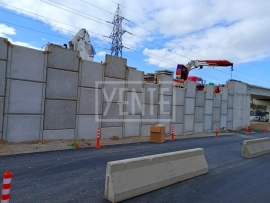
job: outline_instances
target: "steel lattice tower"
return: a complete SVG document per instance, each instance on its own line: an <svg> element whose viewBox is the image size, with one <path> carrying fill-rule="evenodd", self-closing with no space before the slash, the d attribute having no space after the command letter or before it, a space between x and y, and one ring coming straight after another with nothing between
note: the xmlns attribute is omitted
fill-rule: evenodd
<svg viewBox="0 0 270 203"><path fill-rule="evenodd" d="M122 20L125 18L121 16L119 4L118 5L112 24L115 26L113 26L113 30L110 36L110 37L112 40L111 51L111 55L119 56L119 53L121 58L122 56L122 47L123 49L122 40L122 36L126 31L122 29Z"/></svg>

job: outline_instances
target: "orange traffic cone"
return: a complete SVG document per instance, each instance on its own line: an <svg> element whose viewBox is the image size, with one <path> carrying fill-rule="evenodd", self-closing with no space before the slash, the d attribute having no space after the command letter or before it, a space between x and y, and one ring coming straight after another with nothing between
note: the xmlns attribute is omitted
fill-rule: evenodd
<svg viewBox="0 0 270 203"><path fill-rule="evenodd" d="M218 126L216 126L216 132L215 130L216 136L217 138L218 136Z"/></svg>
<svg viewBox="0 0 270 203"><path fill-rule="evenodd" d="M3 184L2 183L2 188L1 203L9 203L10 197L11 179L12 181L12 172L10 171L6 171L8 172L4 173Z"/></svg>
<svg viewBox="0 0 270 203"><path fill-rule="evenodd" d="M171 139L173 142L174 138L174 126L172 126L171 133Z"/></svg>
<svg viewBox="0 0 270 203"><path fill-rule="evenodd" d="M97 132L96 144L95 148L100 148L100 127L99 129L98 127Z"/></svg>

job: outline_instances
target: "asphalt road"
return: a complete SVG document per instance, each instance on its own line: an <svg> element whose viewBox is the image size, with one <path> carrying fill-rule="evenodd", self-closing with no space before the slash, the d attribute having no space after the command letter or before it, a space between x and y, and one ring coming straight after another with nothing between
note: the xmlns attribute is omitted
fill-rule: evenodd
<svg viewBox="0 0 270 203"><path fill-rule="evenodd" d="M188 139L171 141L161 144L141 143L102 147L101 149L90 148L27 154L0 157L0 174L2 174L7 170L11 170L13 174L11 193L11 203L41 203L45 202L52 203L56 202L97 203L104 203L109 202L104 199L104 192L106 163L110 161L155 154L182 150L201 147L205 149L205 154L209 167L209 173L204 175L157 190L125 201L129 203L155 203L159 202L182 203L188 202L211 203L254 203L259 202L270 203L270 154L251 159L246 159L241 156L241 140L258 138L270 136L270 133L249 134L249 135L239 134L226 136Z"/></svg>

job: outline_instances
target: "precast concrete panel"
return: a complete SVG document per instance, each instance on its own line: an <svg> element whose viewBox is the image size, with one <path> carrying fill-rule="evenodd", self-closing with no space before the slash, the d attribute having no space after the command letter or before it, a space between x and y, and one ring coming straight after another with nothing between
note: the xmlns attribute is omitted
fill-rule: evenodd
<svg viewBox="0 0 270 203"><path fill-rule="evenodd" d="M234 96L234 100L233 107L235 109L243 109L244 95L235 94Z"/></svg>
<svg viewBox="0 0 270 203"><path fill-rule="evenodd" d="M235 81L234 84L234 94L239 94L246 95L247 93L247 84L246 84L242 82Z"/></svg>
<svg viewBox="0 0 270 203"><path fill-rule="evenodd" d="M127 81L118 79L114 78L111 78L105 77L105 79L104 88L102 89L103 101L106 102L124 102L125 98L125 93L126 87L125 89L126 82Z"/></svg>
<svg viewBox="0 0 270 203"><path fill-rule="evenodd" d="M206 100L205 103L205 114L212 114L213 110L213 100Z"/></svg>
<svg viewBox="0 0 270 203"><path fill-rule="evenodd" d="M232 81L228 81L230 82L227 82L229 88L228 91L228 95L234 95L234 83L236 82Z"/></svg>
<svg viewBox="0 0 270 203"><path fill-rule="evenodd" d="M5 92L6 76L6 61L4 61L0 60L0 96L5 96ZM1 42L1 37L0 40Z"/></svg>
<svg viewBox="0 0 270 203"><path fill-rule="evenodd" d="M114 136L118 136L116 137L121 138L123 137L122 133L123 129L122 127L108 127L106 128L101 128L101 139L105 139L110 138Z"/></svg>
<svg viewBox="0 0 270 203"><path fill-rule="evenodd" d="M7 141L12 142L19 142L28 141L39 140L41 137L43 117L42 115L5 115L6 119L5 119L7 123L5 124L6 129L4 129L5 134L4 137Z"/></svg>
<svg viewBox="0 0 270 203"><path fill-rule="evenodd" d="M43 83L32 82L16 80L12 80L8 79L7 82L7 88L5 108L5 112L8 113L18 113L33 114L31 113L39 114L43 114L44 100L44 92L45 84Z"/></svg>
<svg viewBox="0 0 270 203"><path fill-rule="evenodd" d="M194 114L195 104L195 99L193 98L186 98L185 101L185 114Z"/></svg>
<svg viewBox="0 0 270 203"><path fill-rule="evenodd" d="M124 121L124 128L123 137L138 136L140 136L141 132L141 115L126 115Z"/></svg>
<svg viewBox="0 0 270 203"><path fill-rule="evenodd" d="M213 123L218 122L220 122L221 113L221 109L219 108L213 108Z"/></svg>
<svg viewBox="0 0 270 203"><path fill-rule="evenodd" d="M214 93L214 86L212 85L205 85L206 93L206 94L205 98L211 100L213 99Z"/></svg>
<svg viewBox="0 0 270 203"><path fill-rule="evenodd" d="M227 122L227 129L229 130L233 130L233 122Z"/></svg>
<svg viewBox="0 0 270 203"><path fill-rule="evenodd" d="M214 96L213 103L213 107L215 107L220 108L221 106L221 95L219 94L215 94Z"/></svg>
<svg viewBox="0 0 270 203"><path fill-rule="evenodd" d="M8 56L8 46L6 42L3 40L5 39L0 37L0 60L7 60Z"/></svg>
<svg viewBox="0 0 270 203"><path fill-rule="evenodd" d="M233 121L236 120L242 120L242 111L244 110L240 109L233 109Z"/></svg>
<svg viewBox="0 0 270 203"><path fill-rule="evenodd" d="M197 133L205 131L204 130L204 123L194 123L194 133Z"/></svg>
<svg viewBox="0 0 270 203"><path fill-rule="evenodd" d="M185 83L186 89L187 87L186 92L186 98L195 98L196 94L196 83L192 81L186 80Z"/></svg>
<svg viewBox="0 0 270 203"><path fill-rule="evenodd" d="M174 128L174 133L176 136L183 135L183 124L172 124L172 125Z"/></svg>
<svg viewBox="0 0 270 203"><path fill-rule="evenodd" d="M164 125L165 127L165 133L170 133L171 131L171 115L158 115L158 123Z"/></svg>
<svg viewBox="0 0 270 203"><path fill-rule="evenodd" d="M172 108L172 96L163 95L159 95L159 114L162 115L166 115L171 114Z"/></svg>
<svg viewBox="0 0 270 203"><path fill-rule="evenodd" d="M196 94L196 99L195 106L200 107L206 106L205 105L205 93L201 91L197 91Z"/></svg>
<svg viewBox="0 0 270 203"><path fill-rule="evenodd" d="M74 139L75 137L75 130L73 129L65 129L61 130L44 130L43 133L43 139L45 140L62 139Z"/></svg>
<svg viewBox="0 0 270 203"><path fill-rule="evenodd" d="M173 77L168 75L162 74L160 75L159 76L159 80L158 78L160 85L160 90L159 94L166 95L172 95L172 91L173 87L172 88L173 82Z"/></svg>
<svg viewBox="0 0 270 203"><path fill-rule="evenodd" d="M182 106L172 106L172 123L178 123L176 124L183 123L184 123L184 107Z"/></svg>
<svg viewBox="0 0 270 203"><path fill-rule="evenodd" d="M141 128L141 136L150 136L150 127L153 125L142 125Z"/></svg>
<svg viewBox="0 0 270 203"><path fill-rule="evenodd" d="M77 110L77 114L84 115L82 114L87 115L91 114L92 115L97 114L101 114L101 103L102 105L101 96L101 89L95 89L91 88L79 87L79 98L77 103L78 107Z"/></svg>
<svg viewBox="0 0 270 203"><path fill-rule="evenodd" d="M105 77L109 77L122 79L126 80L127 70L126 63L127 65L127 59L122 58L114 56L113 56L106 54L105 58L106 62L105 69Z"/></svg>
<svg viewBox="0 0 270 203"><path fill-rule="evenodd" d="M189 132L187 133L192 133L194 130L194 115L184 115L184 131L185 133Z"/></svg>
<svg viewBox="0 0 270 203"><path fill-rule="evenodd" d="M121 103L109 103L103 102L103 108L102 121L102 125L101 123L102 128L109 127L122 127L123 117L124 114L126 114L124 110L124 105Z"/></svg>
<svg viewBox="0 0 270 203"><path fill-rule="evenodd" d="M134 92L126 92L126 94L127 100L125 105L126 109L125 111L130 115L135 115L142 114L142 102L143 98L142 97L142 93Z"/></svg>
<svg viewBox="0 0 270 203"><path fill-rule="evenodd" d="M142 119L142 125L153 124L157 124L158 120L158 105L143 104Z"/></svg>
<svg viewBox="0 0 270 203"><path fill-rule="evenodd" d="M102 117L99 115L77 115L77 135L76 139L84 139L88 140L92 139L96 139L97 133L97 128L101 127L100 118Z"/></svg>
<svg viewBox="0 0 270 203"><path fill-rule="evenodd" d="M3 122L4 108L4 98L2 97L0 97L0 132L4 132L2 131L3 127Z"/></svg>
<svg viewBox="0 0 270 203"><path fill-rule="evenodd" d="M221 106L221 114L227 114L228 107L227 106L227 101L222 101Z"/></svg>
<svg viewBox="0 0 270 203"><path fill-rule="evenodd" d="M18 46L14 46L13 48L12 55L12 59L11 63L10 70L8 70L8 78L17 79L29 80L32 81L45 82L45 69L46 71L45 62L45 58L46 56L42 51L24 47Z"/></svg>
<svg viewBox="0 0 270 203"><path fill-rule="evenodd" d="M158 86L155 84L145 84L144 87L144 96L143 103L150 104L158 104L159 102L159 86Z"/></svg>
<svg viewBox="0 0 270 203"><path fill-rule="evenodd" d="M141 71L136 70L132 69L129 69L128 72L128 76L127 87L128 91L131 91L142 92L143 85L143 81L144 73Z"/></svg>
<svg viewBox="0 0 270 203"><path fill-rule="evenodd" d="M79 76L79 86L97 88L101 88L103 83L104 77L104 66L100 63L84 60L81 66L81 70Z"/></svg>
<svg viewBox="0 0 270 203"><path fill-rule="evenodd" d="M48 68L47 71L46 95L47 100L48 99L60 99L73 100L77 100L78 79L78 73L70 71L59 70L55 69Z"/></svg>
<svg viewBox="0 0 270 203"><path fill-rule="evenodd" d="M250 110L250 96L243 96L243 100L244 100L243 102L244 106L243 104L243 109Z"/></svg>
<svg viewBox="0 0 270 203"><path fill-rule="evenodd" d="M52 45L51 45L47 48L53 52L49 54L48 55L48 59L47 66L51 68L62 69L62 70L77 71L79 70L79 61L78 57L79 53L78 51L70 50L72 49L67 49Z"/></svg>
<svg viewBox="0 0 270 203"><path fill-rule="evenodd" d="M232 122L233 120L233 109L228 109L227 120L228 121Z"/></svg>
<svg viewBox="0 0 270 203"><path fill-rule="evenodd" d="M243 128L242 123L242 119L234 119L233 122L233 130L239 130Z"/></svg>
<svg viewBox="0 0 270 203"><path fill-rule="evenodd" d="M220 129L221 128L225 128L226 130L227 124L227 115L221 115Z"/></svg>
<svg viewBox="0 0 270 203"><path fill-rule="evenodd" d="M212 115L205 115L204 118L204 131L211 131L212 129Z"/></svg>
<svg viewBox="0 0 270 203"><path fill-rule="evenodd" d="M242 127L244 127L248 125L249 127L250 121L250 110L244 110L243 108L242 113Z"/></svg>
<svg viewBox="0 0 270 203"><path fill-rule="evenodd" d="M205 112L204 107L195 107L195 121L193 122L198 123L203 123L204 121L204 110Z"/></svg>
<svg viewBox="0 0 270 203"><path fill-rule="evenodd" d="M227 87L222 87L222 101L227 101L228 99L228 91Z"/></svg>
<svg viewBox="0 0 270 203"><path fill-rule="evenodd" d="M47 130L51 130L70 129L75 129L76 125L76 101L55 100L46 100L45 103L45 110L44 129Z"/></svg>
<svg viewBox="0 0 270 203"><path fill-rule="evenodd" d="M184 106L185 102L185 89L181 88L173 88L173 98L172 105Z"/></svg>
<svg viewBox="0 0 270 203"><path fill-rule="evenodd" d="M234 96L232 95L228 95L228 108L233 108L234 106Z"/></svg>

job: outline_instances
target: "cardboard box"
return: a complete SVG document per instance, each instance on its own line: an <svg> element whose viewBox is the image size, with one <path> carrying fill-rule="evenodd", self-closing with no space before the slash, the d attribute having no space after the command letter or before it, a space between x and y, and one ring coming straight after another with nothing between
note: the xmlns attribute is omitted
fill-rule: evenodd
<svg viewBox="0 0 270 203"><path fill-rule="evenodd" d="M163 125L157 124L159 125L154 125L150 127L150 142L158 143L162 143L165 142L165 126Z"/></svg>

